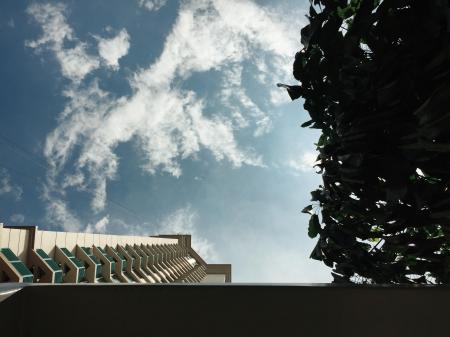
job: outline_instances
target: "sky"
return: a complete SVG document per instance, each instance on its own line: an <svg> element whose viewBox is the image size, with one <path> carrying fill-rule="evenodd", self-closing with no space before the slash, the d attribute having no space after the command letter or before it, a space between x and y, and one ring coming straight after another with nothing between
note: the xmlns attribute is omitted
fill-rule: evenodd
<svg viewBox="0 0 450 337"><path fill-rule="evenodd" d="M193 246L208 263L232 263L234 282L330 282L329 269L308 257L316 242L307 236L308 217L300 212L309 202L310 192L322 182L313 169L318 131L299 128L308 118L301 100L291 102L286 92L275 85L279 82L295 84L291 69L295 53L301 48L299 30L306 22L307 1L195 0L24 1L4 0L0 3L0 156L0 222L9 225L38 225L39 229L138 235L192 233Z"/></svg>

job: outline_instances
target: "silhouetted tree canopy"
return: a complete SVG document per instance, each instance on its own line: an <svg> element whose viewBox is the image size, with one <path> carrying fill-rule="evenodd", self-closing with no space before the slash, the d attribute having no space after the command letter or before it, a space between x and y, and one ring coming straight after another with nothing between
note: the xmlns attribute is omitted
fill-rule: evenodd
<svg viewBox="0 0 450 337"><path fill-rule="evenodd" d="M390 1L358 0L311 0L308 25L301 30L301 42L305 47L296 54L293 69L294 77L301 83L287 88L291 98L304 97L304 107L312 119L301 126L320 129L322 133L316 145L319 153L316 166L322 175L323 185L311 192L313 204L304 208L303 212L311 214L308 235L319 239L310 257L331 266L335 282L404 283L450 283L450 45L450 5L448 0L394 0Z"/></svg>

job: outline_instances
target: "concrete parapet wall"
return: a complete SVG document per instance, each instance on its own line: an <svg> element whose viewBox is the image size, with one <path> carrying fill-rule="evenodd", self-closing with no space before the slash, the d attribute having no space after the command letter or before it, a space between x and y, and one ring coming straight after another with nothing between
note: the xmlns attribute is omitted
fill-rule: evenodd
<svg viewBox="0 0 450 337"><path fill-rule="evenodd" d="M22 261L26 262L28 257L28 248L30 237L30 232L25 229L21 229L3 228L0 223L0 248L10 248Z"/></svg>
<svg viewBox="0 0 450 337"><path fill-rule="evenodd" d="M111 272L103 279L97 275L98 270L107 264L94 261L94 257L85 256L81 248L86 247L89 252L92 247L104 248L109 247L120 250L127 258L127 273L132 276L136 271L140 276L132 279L137 282L199 282L207 276L208 264L190 247L191 239L190 235L168 235L155 237L85 233L40 230L35 226L5 227L0 223L0 248L10 248L13 254L18 256L13 258L22 262L21 271L14 266L7 265L0 268L0 282L6 282L16 280L15 276L19 275L16 282L45 282L41 280L56 280L65 282L85 282L84 271L88 272L87 282L97 282L112 281ZM224 274L226 278L220 277L210 278L208 282L231 282L231 265L211 265L211 274ZM150 252L135 253L135 260L134 264L125 249L132 251L141 248ZM44 258L54 262L46 269L39 265L39 261ZM21 278L23 273L30 275L29 279ZM143 266L139 263L140 257L146 261ZM9 259L4 256L0 259ZM156 269L151 272L149 268ZM66 260L61 257L66 255ZM164 274L154 275L159 272ZM33 260L33 254L37 254Z"/></svg>
<svg viewBox="0 0 450 337"><path fill-rule="evenodd" d="M46 231L40 230L33 226L27 228L23 227L20 228L4 227L0 223L0 248L10 248L22 261L26 262L27 256L28 248L42 249L53 258L55 246L64 247L72 251L75 249L76 245L83 247L85 246L90 247L93 245L103 247L107 245L114 246L118 244L125 246L127 244L131 245L138 244L153 244L157 245L164 244L177 244L179 240L175 239L140 236L115 235L109 234L79 233L72 232Z"/></svg>
<svg viewBox="0 0 450 337"><path fill-rule="evenodd" d="M97 336L206 336L335 337L420 337L446 337L450 335L450 324L448 318L448 306L450 302L450 286L409 287L399 286L288 285L126 285L119 285L85 285L81 286L67 285L33 285L25 288L6 299L0 306L0 315L2 322L0 333L2 337L51 336L57 335L82 337ZM95 308L117 308L114 310L95 310ZM97 324L100 322L117 322L117 324Z"/></svg>

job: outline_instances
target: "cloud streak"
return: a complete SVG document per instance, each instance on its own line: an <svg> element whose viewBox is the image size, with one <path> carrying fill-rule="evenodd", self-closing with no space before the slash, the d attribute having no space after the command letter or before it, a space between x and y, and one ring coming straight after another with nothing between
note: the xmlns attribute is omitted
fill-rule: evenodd
<svg viewBox="0 0 450 337"><path fill-rule="evenodd" d="M26 42L26 46L40 52L45 49L52 51L61 68L62 75L76 83L80 83L87 74L100 66L98 58L87 53L87 44L79 41L75 36L73 30L68 24L66 20L67 8L62 4L40 4L34 3L27 8L27 14L35 19L42 29L42 34L38 39ZM75 47L69 48L65 48L64 43L69 41L73 42Z"/></svg>
<svg viewBox="0 0 450 337"><path fill-rule="evenodd" d="M25 217L24 215L19 213L15 213L10 216L10 221L14 223L21 224L23 224L25 219Z"/></svg>
<svg viewBox="0 0 450 337"><path fill-rule="evenodd" d="M106 233L106 230L109 223L109 217L108 215L102 218L94 224L88 224L85 229L85 232L88 233Z"/></svg>
<svg viewBox="0 0 450 337"><path fill-rule="evenodd" d="M0 196L11 196L17 201L21 200L23 191L21 187L11 181L11 177L6 169L0 169Z"/></svg>
<svg viewBox="0 0 450 337"><path fill-rule="evenodd" d="M191 243L193 249L203 258L209 262L218 260L218 255L213 243L201 235L197 228L197 222L198 214L189 206L181 208L170 214L156 226L157 229L160 234L190 234L192 242Z"/></svg>
<svg viewBox="0 0 450 337"><path fill-rule="evenodd" d="M287 161L286 166L295 171L296 172L314 172L314 166L316 163L316 161L318 154L316 151L305 151L298 157Z"/></svg>
<svg viewBox="0 0 450 337"><path fill-rule="evenodd" d="M118 61L129 49L129 36L125 29L112 39L99 39L99 57L87 54L85 43L78 41L66 18L67 10L63 5L31 5L27 11L42 27L43 33L37 40L27 42L27 46L39 50L45 47L54 53L61 66L62 74L74 82L62 92L68 102L58 119L58 126L47 136L44 152L50 166L46 187L49 203L55 202L48 212L57 218L64 218L63 213L75 224L73 212L59 203L64 201L66 190L91 191L91 207L94 212L101 212L106 206L108 181L116 179L120 160L115 153L118 145L128 142L134 143L142 158L142 170L150 175L162 170L178 178L182 173L182 160L195 157L202 150L208 150L218 162L224 160L236 168L243 165L264 166L263 158L250 147L238 143L236 136L241 130L251 128L255 137L259 137L270 131L272 124L271 108L280 102L273 99L267 85L289 77L291 59L297 48L297 39L289 27L289 17L272 8L260 6L251 1L225 0L206 0L202 1L183 1L180 6L178 16L166 39L160 57L147 68L139 69L127 80L132 89L131 96L122 96L103 90L98 79L82 82L86 75L100 66L100 59L114 70L118 65ZM215 72L221 85L219 91L205 97L187 87L192 74ZM243 83L243 73L249 73L264 86L267 105L263 106L254 101ZM65 39L74 42L76 46L70 49L64 48ZM72 55L70 63L66 55ZM80 62L84 65L79 67L75 66Z"/></svg>
<svg viewBox="0 0 450 337"><path fill-rule="evenodd" d="M140 7L144 8L149 11L157 11L167 4L167 0L138 0L138 3Z"/></svg>
<svg viewBox="0 0 450 337"><path fill-rule="evenodd" d="M114 70L119 70L119 60L127 54L130 46L129 38L130 39L129 35L125 29L123 29L114 37L109 39L103 38L98 38L98 48L100 56L106 64L106 65Z"/></svg>

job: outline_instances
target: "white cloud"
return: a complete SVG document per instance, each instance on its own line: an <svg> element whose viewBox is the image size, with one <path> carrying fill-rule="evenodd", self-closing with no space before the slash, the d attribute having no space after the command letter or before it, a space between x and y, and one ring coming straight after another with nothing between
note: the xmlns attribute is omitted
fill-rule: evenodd
<svg viewBox="0 0 450 337"><path fill-rule="evenodd" d="M106 233L106 229L109 223L109 215L107 215L103 217L98 221L94 224L88 224L84 231L87 233Z"/></svg>
<svg viewBox="0 0 450 337"><path fill-rule="evenodd" d="M55 50L56 56L60 63L62 70L62 74L67 78L72 80L77 83L81 81L85 76L93 70L99 67L99 62L97 58L93 56L87 54L86 49L86 43L79 43L73 48L69 49L65 49Z"/></svg>
<svg viewBox="0 0 450 337"><path fill-rule="evenodd" d="M273 253L260 255L259 261L256 262L261 266L257 269L256 276L254 270L252 275L247 275L255 282L288 283L328 283L332 281L331 270L326 267L320 262L308 258L309 252L305 252L296 247L295 248L278 245L270 248L266 247L266 250Z"/></svg>
<svg viewBox="0 0 450 337"><path fill-rule="evenodd" d="M122 29L117 36L109 39L103 38L98 38L99 41L98 46L99 54L106 64L108 66L115 70L119 69L119 59L127 54L130 46L129 38L130 38L126 30Z"/></svg>
<svg viewBox="0 0 450 337"><path fill-rule="evenodd" d="M15 22L13 18L10 18L7 22L7 26L11 28L15 28Z"/></svg>
<svg viewBox="0 0 450 337"><path fill-rule="evenodd" d="M268 114L262 111L254 101L250 98L242 84L242 75L243 67L239 64L235 64L223 70L222 88L218 94L223 104L231 113L232 119L237 128L245 128L249 126L253 120L254 124L254 137L260 136L270 131L272 127L271 119L269 118ZM241 111L245 111L248 117L244 116Z"/></svg>
<svg viewBox="0 0 450 337"><path fill-rule="evenodd" d="M304 151L300 157L294 159L288 160L286 164L287 166L295 171L300 172L310 172L314 171L313 165L314 166L315 165L318 154L317 152L313 151Z"/></svg>
<svg viewBox="0 0 450 337"><path fill-rule="evenodd" d="M236 167L244 164L261 165L260 158L248 151L239 150L233 135L233 131L229 122L218 117L209 119L202 115L203 103L191 92L170 91L162 90L158 92L156 88L152 91L140 90L130 98L115 98L103 91L95 83L86 89L66 91L66 96L72 100L65 110L60 125L46 139L45 154L53 170L53 179L57 177L73 150L81 145L81 153L76 161L75 172L67 172L66 186L89 186L94 192L92 206L94 210L102 210L105 204L106 192L106 181L115 178L118 165L118 159L114 152L118 144L136 138L144 159L143 169L152 174L159 168L175 176L182 174L178 158L186 158L199 151L201 147L209 149L218 160L227 159ZM85 169L91 174L85 177Z"/></svg>
<svg viewBox="0 0 450 337"><path fill-rule="evenodd" d="M140 74L140 79L159 84L168 84L177 74L186 77L193 72L207 71L213 69L222 69L227 65L253 58L259 59L263 53L271 53L278 69L287 70L283 77L291 77L291 70L292 58L298 48L296 32L293 33L289 24L290 17L278 15L266 8L259 6L251 1L227 0L208 1L187 1L182 4L177 21L166 41L163 53L157 62L148 70ZM275 70L277 78L282 73L274 69L267 69L268 73Z"/></svg>
<svg viewBox="0 0 450 337"><path fill-rule="evenodd" d="M304 239L304 229L288 227L281 230L278 226L275 232L273 227L268 234L264 228L258 228L259 232L257 243L255 241L255 229L250 226L241 226L238 235L231 235L227 240L233 243L220 247L226 261L230 261L233 265L233 278L235 282L278 283L327 283L332 281L330 269L321 262L308 258L315 244L312 240ZM285 207L282 212L286 212Z"/></svg>
<svg viewBox="0 0 450 337"><path fill-rule="evenodd" d="M50 197L45 198L46 204L46 219L50 225L57 228L60 227L64 230L69 231L77 232L81 230L82 226L79 219L76 216L69 208L64 200L53 196L48 196Z"/></svg>
<svg viewBox="0 0 450 337"><path fill-rule="evenodd" d="M42 26L42 35L36 40L26 42L26 46L40 51L45 48L51 50L54 54L61 68L62 75L76 83L78 83L90 72L99 67L99 63L98 57L87 54L87 44L77 40L71 27L67 24L65 15L67 11L66 7L62 4L40 4L34 3L27 8L27 13L35 19ZM74 47L70 48L64 48L64 43L69 41L74 43Z"/></svg>
<svg viewBox="0 0 450 337"><path fill-rule="evenodd" d="M110 219L109 215L104 216L94 224L88 224L83 231L90 233L108 233L145 236L160 234L190 234L192 237L192 247L206 260L212 261L217 260L218 255L213 243L206 238L199 232L197 224L198 213L189 206L180 208L169 214L160 221L153 223L145 223L131 224L117 218Z"/></svg>
<svg viewBox="0 0 450 337"><path fill-rule="evenodd" d="M215 249L214 244L204 237L197 231L196 221L198 217L197 213L189 206L187 207L178 209L160 222L157 226L158 232L161 234L190 234L192 242L191 243L193 249L204 259L208 261L217 260L217 253Z"/></svg>
<svg viewBox="0 0 450 337"><path fill-rule="evenodd" d="M286 92L286 90L280 90L280 88L272 88L274 89L270 90L270 100L273 105L279 105L291 102L291 100Z"/></svg>
<svg viewBox="0 0 450 337"><path fill-rule="evenodd" d="M167 1L168 0L138 0L138 2L139 6L144 8L150 11L157 11L161 8L166 5Z"/></svg>
<svg viewBox="0 0 450 337"><path fill-rule="evenodd" d="M17 202L21 199L23 191L21 187L13 183L12 184L11 178L7 170L5 169L0 169L0 196L4 195L8 195L13 197Z"/></svg>
<svg viewBox="0 0 450 337"><path fill-rule="evenodd" d="M25 219L25 217L24 215L19 213L16 213L12 215L11 214L10 221L14 223L23 224Z"/></svg>
<svg viewBox="0 0 450 337"><path fill-rule="evenodd" d="M113 234L122 235L128 235L145 236L154 235L155 233L154 231L155 225L147 222L141 223L129 223L119 218L110 218L109 221L105 227L105 232Z"/></svg>
<svg viewBox="0 0 450 337"><path fill-rule="evenodd" d="M290 77L292 58L297 48L297 36L289 25L290 19L297 16L277 13L272 9L260 6L250 1L211 0L199 1L192 0L181 3L178 17L166 39L163 50L159 58L147 68L138 70L129 81L133 91L130 96L119 97L100 88L98 81L94 80L89 85L69 87L63 92L68 101L58 120L58 126L46 137L45 154L51 167L47 181L60 201L66 188L92 191L91 208L97 212L105 208L107 182L116 178L119 161L115 151L119 144L133 141L141 153L142 169L152 175L159 169L176 177L182 175L181 160L195 156L202 149L210 151L216 160L227 160L234 168L243 165L263 165L262 158L251 149L237 143L235 135L240 129L252 127L254 136L259 136L270 130L272 123L270 112L256 104L243 84L242 73L255 60L260 60L256 77L263 71L265 81L275 83L286 77ZM44 34L39 40L27 44L35 48L44 44L61 46L64 39L73 39L74 32L66 23L63 6L35 5L29 10L43 26ZM222 84L218 95L223 95L223 99L211 101L180 85L189 79L192 74L217 71ZM67 167L69 157L75 164ZM123 31L121 41L126 41ZM61 27L57 34L55 27Z"/></svg>

